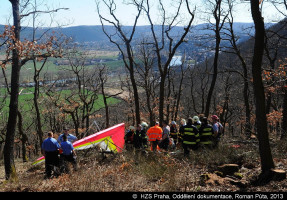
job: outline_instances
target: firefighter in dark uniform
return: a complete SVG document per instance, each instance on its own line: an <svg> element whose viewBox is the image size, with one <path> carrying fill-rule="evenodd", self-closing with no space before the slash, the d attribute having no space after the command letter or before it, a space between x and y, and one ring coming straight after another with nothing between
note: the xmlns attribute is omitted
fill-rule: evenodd
<svg viewBox="0 0 287 200"><path fill-rule="evenodd" d="M182 143L184 151L184 155L187 156L189 155L190 149L195 150L197 150L199 145L200 140L199 135L198 129L193 125L192 124L192 118L189 118L186 125L181 127L180 129L180 133L182 137Z"/></svg>
<svg viewBox="0 0 287 200"><path fill-rule="evenodd" d="M144 148L143 141L144 140L146 135L143 129L142 128L141 124L138 124L136 132L134 134L133 140L134 148L139 149L140 149Z"/></svg>
<svg viewBox="0 0 287 200"><path fill-rule="evenodd" d="M199 130L200 140L200 145L207 148L212 149L213 145L214 138L213 135L214 133L212 125L208 124L208 121L206 117L203 117L201 126Z"/></svg>

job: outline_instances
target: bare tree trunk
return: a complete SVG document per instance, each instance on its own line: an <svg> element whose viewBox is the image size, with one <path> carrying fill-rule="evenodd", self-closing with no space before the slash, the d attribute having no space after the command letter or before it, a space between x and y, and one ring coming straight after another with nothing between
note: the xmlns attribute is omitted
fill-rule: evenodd
<svg viewBox="0 0 287 200"><path fill-rule="evenodd" d="M101 86L101 89L103 97L105 107L106 119L106 124L105 128L108 128L110 126L109 123L109 107L107 102L107 98L105 93L104 86L107 80L105 73L104 75L105 67L101 69L100 69L99 73L99 77Z"/></svg>
<svg viewBox="0 0 287 200"><path fill-rule="evenodd" d="M255 26L255 36L254 53L252 63L252 70L253 80L254 92L256 107L256 126L258 135L259 147L259 151L261 159L261 164L262 174L269 172L271 168L274 168L274 163L272 157L269 141L268 131L267 127L266 110L264 88L261 74L262 70L261 68L264 49L264 42L265 30L264 23L259 7L259 1L250 1L251 5L251 10L252 16Z"/></svg>
<svg viewBox="0 0 287 200"><path fill-rule="evenodd" d="M216 34L216 44L214 60L213 65L213 72L211 84L208 92L206 104L205 109L205 116L208 117L210 112L211 99L213 94L213 92L216 82L218 71L218 61L219 51L220 39L220 35Z"/></svg>
<svg viewBox="0 0 287 200"><path fill-rule="evenodd" d="M27 157L26 148L26 143L28 140L28 138L26 134L24 133L23 128L23 119L22 115L20 111L19 110L17 114L18 116L18 126L19 134L21 135L22 151L22 156L23 162L27 162L28 161Z"/></svg>
<svg viewBox="0 0 287 200"><path fill-rule="evenodd" d="M46 57L40 69L38 71L35 58L33 61L34 65L34 84L35 82L34 94L33 99L36 112L36 126L37 134L39 138L39 145L41 148L41 145L43 141L43 136L44 134L42 128L41 115L38 102L39 95L40 91L39 92L40 87L39 82L39 78L40 72L43 68L47 60L47 58Z"/></svg>
<svg viewBox="0 0 287 200"><path fill-rule="evenodd" d="M136 124L140 124L141 123L140 110L140 106L139 97L136 81L135 79L133 67L131 67L132 70L130 72L130 77L132 85L134 96L135 111L136 123Z"/></svg>
<svg viewBox="0 0 287 200"><path fill-rule="evenodd" d="M143 67L138 64L137 64L136 68L137 72L143 81L141 82L138 81L139 88L140 87L144 88L145 92L146 100L146 109L149 115L149 124L152 124L155 120L155 114L153 110L156 107L155 102L155 91L157 87L157 86L154 75L153 68L155 59L154 52L153 52L151 47L149 47L149 43L148 39L144 38L143 39L139 48L138 58L143 65ZM142 108L145 110L145 107Z"/></svg>
<svg viewBox="0 0 287 200"><path fill-rule="evenodd" d="M194 10L193 13L190 9L188 0L185 0L187 10L189 14L189 19L188 23L185 27L180 36L178 40L175 43L175 38L170 37L170 33L174 25L174 23L179 16L180 11L184 1L183 0L179 1L176 14L172 17L166 16L166 11L163 5L163 1L159 0L160 11L163 12L162 16L161 33L161 37L157 37L157 35L155 31L155 27L154 23L151 18L150 9L150 5L149 0L146 1L146 6L144 9L148 18L150 25L153 41L154 49L157 59L157 66L159 70L161 79L159 93L159 121L161 125L164 119L164 104L166 99L165 92L165 84L167 77L168 73L168 69L170 66L171 61L176 52L178 48L185 40L186 35L188 34L192 24L194 17ZM163 51L166 51L167 48L168 50L167 54L166 52L167 60L163 63ZM166 24L167 18L172 19L170 23Z"/></svg>
<svg viewBox="0 0 287 200"><path fill-rule="evenodd" d="M21 65L17 48L14 48L12 52L12 62L11 85L11 92L9 108L9 116L8 120L6 136L4 150L5 175L5 177L7 180L11 177L12 173L16 173L15 165L14 160L14 139L15 135L17 118L18 106L19 84L19 78ZM14 25L15 27L14 31L15 37L14 44L18 41L20 40L20 19L19 0L10 0L10 1L12 5Z"/></svg>
<svg viewBox="0 0 287 200"><path fill-rule="evenodd" d="M215 30L215 40L216 38L215 52L213 64L213 72L211 84L209 89L206 103L205 110L205 116L208 117L210 112L210 108L211 102L212 97L216 82L218 71L218 61L220 44L221 40L221 36L220 33L226 19L227 15L225 16L223 20L221 20L222 14L222 10L221 3L222 5L222 0L215 0L215 7L213 11L213 17L214 17L216 22L215 27L216 25L214 32Z"/></svg>
<svg viewBox="0 0 287 200"><path fill-rule="evenodd" d="M284 86L285 91L283 105L283 112L282 127L283 131L282 132L281 138L282 138L286 137L287 131L287 86L286 88L287 84L287 79L285 82L285 88Z"/></svg>
<svg viewBox="0 0 287 200"><path fill-rule="evenodd" d="M270 65L270 69L273 70L275 69L275 62L277 61L278 49L279 48L273 47L273 48L275 52L273 52L273 58L271 57L271 53L269 49L267 44L269 39L267 35L267 34L265 35L266 39L265 50L267 59L269 60ZM271 106L273 94L271 91L268 91L267 93L266 108L266 112L267 114L270 113ZM271 81L267 81L267 87L271 85L274 81L274 76L272 76L271 79ZM281 42L277 41L277 44Z"/></svg>
<svg viewBox="0 0 287 200"><path fill-rule="evenodd" d="M239 59L241 63L241 65L243 69L243 79L244 85L243 90L243 94L245 109L245 135L249 138L251 135L251 111L249 103L249 82L247 65L237 45L237 42L233 27L234 18L233 17L233 1L231 0L228 1L229 5L229 9L230 13L229 22L230 29L228 30L230 33L230 42L233 49L235 53Z"/></svg>
<svg viewBox="0 0 287 200"><path fill-rule="evenodd" d="M180 67L180 75L175 79L178 81L179 78L179 84L176 88L178 89L177 92L174 85L176 81L174 79L173 81L173 85L174 99L175 103L174 101L173 113L172 117L171 115L173 121L176 121L178 116L179 110L181 99L181 98L183 91L182 86L183 88L183 81L187 73L187 69L185 70L184 71L185 61L185 56L184 54L184 59L181 61L183 61Z"/></svg>
<svg viewBox="0 0 287 200"><path fill-rule="evenodd" d="M251 111L249 103L249 90L248 77L248 73L246 64L244 64L242 65L244 72L244 87L243 92L245 108L245 135L248 137L252 136L251 135Z"/></svg>
<svg viewBox="0 0 287 200"><path fill-rule="evenodd" d="M100 1L98 1L97 6L97 8L100 19L102 25L102 29L105 34L113 44L115 44L121 53L123 57L123 61L125 65L126 69L128 69L133 90L134 103L135 109L135 113L136 123L139 124L141 123L139 97L137 85L135 77L135 63L133 55L133 51L131 45L136 28L137 22L142 10L142 6L143 0L139 2L135 1L133 1L134 4L137 8L138 12L135 18L133 28L129 38L127 36L124 32L120 23L119 20L115 14L116 2L115 4L114 0L109 1L103 0L102 2L106 5L110 12L110 16L112 17L114 21L112 21L103 17L100 13ZM123 45L118 41L113 38L114 35L109 34L105 29L103 21L104 21L110 24L115 27L118 32L117 35L119 35L123 43Z"/></svg>

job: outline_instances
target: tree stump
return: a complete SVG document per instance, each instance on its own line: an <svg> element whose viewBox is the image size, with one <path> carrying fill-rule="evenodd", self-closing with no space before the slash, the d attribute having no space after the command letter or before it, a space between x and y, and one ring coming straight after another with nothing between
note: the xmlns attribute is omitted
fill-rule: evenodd
<svg viewBox="0 0 287 200"><path fill-rule="evenodd" d="M271 181L280 181L285 179L286 177L286 172L284 170L278 169L269 169L271 170L266 170L266 171L261 173L258 178L251 183L252 185L259 186L264 185L270 182Z"/></svg>
<svg viewBox="0 0 287 200"><path fill-rule="evenodd" d="M286 171L279 169L271 169L272 177L273 180L276 181L281 181L285 179L286 179Z"/></svg>
<svg viewBox="0 0 287 200"><path fill-rule="evenodd" d="M220 170L223 174L223 176L230 175L234 175L234 173L239 171L239 165L235 164L225 164L218 167L219 172Z"/></svg>

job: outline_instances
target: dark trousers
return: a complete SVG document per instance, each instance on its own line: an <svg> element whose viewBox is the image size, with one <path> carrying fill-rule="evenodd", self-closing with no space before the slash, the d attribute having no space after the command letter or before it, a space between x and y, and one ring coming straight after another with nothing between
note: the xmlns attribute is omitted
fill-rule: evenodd
<svg viewBox="0 0 287 200"><path fill-rule="evenodd" d="M184 154L184 156L189 156L190 150L190 149L195 150L199 149L198 148L198 145L195 145L183 144Z"/></svg>
<svg viewBox="0 0 287 200"><path fill-rule="evenodd" d="M52 172L54 169L54 167L59 167L59 162L58 151L55 151L51 152L45 152L45 173L47 178L50 178L52 176ZM55 171L56 175L55 173L56 176L59 174Z"/></svg>
<svg viewBox="0 0 287 200"><path fill-rule="evenodd" d="M220 137L216 137L218 138L214 138L213 143L213 148L217 148L218 146L219 141L220 143Z"/></svg>
<svg viewBox="0 0 287 200"><path fill-rule="evenodd" d="M159 142L158 140L154 140L156 141L151 141L151 144L153 152L156 152L157 150L157 146Z"/></svg>
<svg viewBox="0 0 287 200"><path fill-rule="evenodd" d="M162 140L158 145L161 149L168 150L169 142L169 138L165 138L167 139Z"/></svg>
<svg viewBox="0 0 287 200"><path fill-rule="evenodd" d="M71 162L73 165L74 170L77 170L77 165L76 158L73 154L67 155L61 154L60 157L60 167L61 173L69 173L70 171L68 166L68 162Z"/></svg>

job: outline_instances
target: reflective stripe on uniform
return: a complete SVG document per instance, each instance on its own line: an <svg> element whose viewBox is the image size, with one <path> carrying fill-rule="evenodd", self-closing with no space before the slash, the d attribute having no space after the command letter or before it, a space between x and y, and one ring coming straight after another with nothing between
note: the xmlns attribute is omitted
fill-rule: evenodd
<svg viewBox="0 0 287 200"><path fill-rule="evenodd" d="M209 133L202 133L202 136L211 136L212 134L212 132L207 132Z"/></svg>
<svg viewBox="0 0 287 200"><path fill-rule="evenodd" d="M197 143L196 142L184 141L182 142L185 144L192 144L196 145Z"/></svg>
<svg viewBox="0 0 287 200"><path fill-rule="evenodd" d="M184 135L191 135L191 136L196 134L193 133L195 132L184 132Z"/></svg>
<svg viewBox="0 0 287 200"><path fill-rule="evenodd" d="M184 131L192 132L194 129L195 128L184 128Z"/></svg>
<svg viewBox="0 0 287 200"><path fill-rule="evenodd" d="M200 142L199 135L200 134L195 134L194 130L195 132L195 129L193 128L184 128L184 135L183 133L184 140L183 142L184 144L195 145Z"/></svg>
<svg viewBox="0 0 287 200"><path fill-rule="evenodd" d="M213 131L212 127L205 127L207 128L203 128L201 133L200 135L201 139L200 144L207 145L209 145L213 144L212 140L211 136L212 138L212 131Z"/></svg>
<svg viewBox="0 0 287 200"><path fill-rule="evenodd" d="M148 140L151 141L153 141L160 140L162 136L162 129L157 125L154 126L149 129L148 130L146 134L148 136Z"/></svg>
<svg viewBox="0 0 287 200"><path fill-rule="evenodd" d="M158 139L160 139L161 134L157 133L149 133L148 136L149 141L154 141Z"/></svg>

